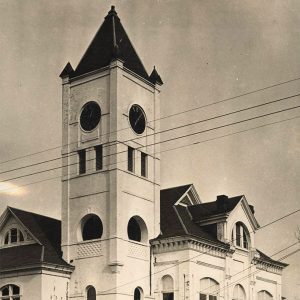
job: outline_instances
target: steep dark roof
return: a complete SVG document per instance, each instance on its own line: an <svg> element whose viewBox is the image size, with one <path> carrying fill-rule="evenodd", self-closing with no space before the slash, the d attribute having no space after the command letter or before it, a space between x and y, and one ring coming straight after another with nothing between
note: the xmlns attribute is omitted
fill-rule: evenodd
<svg viewBox="0 0 300 300"><path fill-rule="evenodd" d="M153 69L153 70L149 78L149 79L153 84L157 84L162 85L163 83L163 82L155 67L155 65Z"/></svg>
<svg viewBox="0 0 300 300"><path fill-rule="evenodd" d="M197 222L210 217L221 214L226 214L233 210L238 203L242 198L244 196L240 195L242 196L238 196L229 198L225 196L222 197L224 197L222 202L216 201L198 204L197 205L189 206L188 208L193 218L194 222Z"/></svg>
<svg viewBox="0 0 300 300"><path fill-rule="evenodd" d="M48 263L71 267L62 259L61 246L61 222L58 220L33 213L9 207L9 211L26 227L38 242L38 244L22 245L0 249L0 270L32 264L41 263Z"/></svg>
<svg viewBox="0 0 300 300"><path fill-rule="evenodd" d="M108 66L113 59L119 58L124 62L123 66L149 81L149 77L128 36L115 10L114 6L112 6L104 21L85 53L75 71L70 75L73 77L80 75Z"/></svg>
<svg viewBox="0 0 300 300"><path fill-rule="evenodd" d="M258 252L260 256L260 260L262 260L266 262L278 264L283 266L284 267L288 266L288 264L278 261L274 260L270 257L265 254L261 251L257 249L255 250Z"/></svg>
<svg viewBox="0 0 300 300"><path fill-rule="evenodd" d="M201 227L192 221L190 214L188 210L190 206L186 206L176 205L175 204L191 186L191 184L187 185L161 190L160 197L161 207L161 215L160 219L161 229L161 235L156 239L168 238L166 237L184 236L188 235L224 245L224 243L218 241L215 234L213 234L211 228Z"/></svg>

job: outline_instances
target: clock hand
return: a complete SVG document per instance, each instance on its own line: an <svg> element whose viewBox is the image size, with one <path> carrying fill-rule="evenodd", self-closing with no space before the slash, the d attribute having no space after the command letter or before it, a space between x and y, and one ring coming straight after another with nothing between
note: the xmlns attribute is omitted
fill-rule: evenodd
<svg viewBox="0 0 300 300"><path fill-rule="evenodd" d="M136 126L136 125L142 116L142 113L141 113L135 122L134 126Z"/></svg>

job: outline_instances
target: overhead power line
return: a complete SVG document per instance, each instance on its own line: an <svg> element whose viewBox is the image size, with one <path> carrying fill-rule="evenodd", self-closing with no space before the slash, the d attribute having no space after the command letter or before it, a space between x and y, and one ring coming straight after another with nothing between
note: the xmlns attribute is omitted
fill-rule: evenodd
<svg viewBox="0 0 300 300"><path fill-rule="evenodd" d="M120 285L100 292L100 294L110 292L122 287L138 282L145 279L149 278L149 277L157 274L166 272L166 271L174 268L177 267L177 266L195 259L205 254L209 254L209 250L208 250L187 259L185 259L171 266L152 273L151 275L147 275L142 277ZM278 219L276 219L273 221L261 227L262 228L264 228L270 225L275 223L275 222L283 219L291 215L292 214L290 213L287 215L283 216ZM300 209L298 209L292 212L292 213L296 213L300 211ZM278 253L284 251L285 249L281 249ZM286 248L287 250L287 248L291 247L291 245L287 247ZM260 230L260 229L261 228L257 229ZM235 241L235 240L236 239L232 240Z"/></svg>
<svg viewBox="0 0 300 300"><path fill-rule="evenodd" d="M247 92L234 96L217 101L207 104L200 106L195 107L190 109L175 113L163 116L157 119L155 119L148 122L150 123L155 122L157 121L183 114L193 111L212 106L232 100L236 99L252 94L266 90L279 86L300 80L300 76L296 78L292 79L274 84L257 89ZM8 160L0 161L0 164L2 164L13 161L43 153L54 150L73 144L74 143L69 144L56 146L32 153L16 157L13 158ZM128 127L117 130L119 131L128 129L130 127ZM116 131L112 131L114 132L104 133L106 134L110 134L118 132Z"/></svg>
<svg viewBox="0 0 300 300"><path fill-rule="evenodd" d="M208 142L212 141L226 137L242 133L247 132L251 130L257 129L268 126L288 121L300 118L300 116L296 116L291 118L290 118L265 124L246 129L223 135L217 137L211 138L196 142L190 143L186 145L178 146L177 147L161 151L159 151L151 153L151 155L155 155L161 153L177 150L183 148ZM42 180L36 181L32 183L21 185L18 187L23 187L47 181L57 179L62 177L60 176L56 176L51 178ZM65 167L78 164L78 162L75 163L66 165L46 170L40 171L42 172L51 171ZM128 161L127 159L125 160L118 161L112 164L107 164L102 167L104 168L119 163L124 163ZM66 176L78 175L78 174L77 170L76 172L67 174ZM0 190L5 191L14 190L14 188L9 188L5 189ZM85 171L94 171L94 169L88 169ZM24 175L24 177L30 176L36 174L31 174L29 175ZM90 159L86 161L91 161L96 159ZM10 180L7 179L6 181L2 181L2 182L6 182Z"/></svg>
<svg viewBox="0 0 300 300"><path fill-rule="evenodd" d="M264 114L256 116L246 119L226 124L211 128L179 136L153 143L147 144L147 147L153 146L159 144L161 144L175 140L185 138L203 133L227 127L253 120L272 115L291 110L296 109L300 107L300 105L292 107L283 109L277 111ZM44 173L50 171L56 170L61 168L70 166L78 164L78 162L74 163L73 163L62 166L52 168L35 172L10 178L1 181L5 182L22 178L33 175ZM127 150L123 150L125 151L121 151L114 153L112 153L102 156L105 157L116 155L127 152ZM135 148L135 150L138 150L143 148L146 146L142 146ZM125 140L124 143L126 142Z"/></svg>
<svg viewBox="0 0 300 300"><path fill-rule="evenodd" d="M179 126L173 127L153 133L149 134L146 136L147 138L158 134L164 133L183 128L205 122L214 120L239 113L253 109L288 100L292 99L296 97L300 96L300 92L299 94L296 94L289 96L266 102L256 105L237 110L222 114L211 117L204 119L198 120L185 124ZM40 165L46 163L52 162L58 160L59 160L63 157L60 156L55 158L54 158L35 163L15 168L7 170L0 172L0 175L3 174L23 169L31 167ZM146 137L144 136L139 136L134 138L123 141L124 142L122 143L133 142L137 140L145 138ZM105 142L107 143L102 143L102 146L107 147L111 146L112 142ZM78 154L76 153L69 153L69 156L72 156Z"/></svg>

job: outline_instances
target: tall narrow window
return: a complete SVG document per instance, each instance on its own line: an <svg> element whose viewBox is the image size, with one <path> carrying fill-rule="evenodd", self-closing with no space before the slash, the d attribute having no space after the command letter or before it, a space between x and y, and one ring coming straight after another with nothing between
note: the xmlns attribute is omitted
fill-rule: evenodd
<svg viewBox="0 0 300 300"><path fill-rule="evenodd" d="M94 287L93 286L89 286L87 289L87 298L85 299L90 300L96 300L96 291Z"/></svg>
<svg viewBox="0 0 300 300"><path fill-rule="evenodd" d="M86 151L85 149L83 150L78 151L79 161L79 174L84 174L86 171Z"/></svg>
<svg viewBox="0 0 300 300"><path fill-rule="evenodd" d="M99 145L95 147L96 165L96 170L102 170L103 168L103 149L102 145Z"/></svg>
<svg viewBox="0 0 300 300"><path fill-rule="evenodd" d="M148 158L147 154L146 154L142 152L141 153L141 176L146 177L147 177L147 162Z"/></svg>
<svg viewBox="0 0 300 300"><path fill-rule="evenodd" d="M236 244L237 246L241 246L241 241L242 233L241 235L242 228L240 224L237 224L236 227Z"/></svg>
<svg viewBox="0 0 300 300"><path fill-rule="evenodd" d="M128 171L133 172L134 172L134 148L130 147L128 147Z"/></svg>
<svg viewBox="0 0 300 300"><path fill-rule="evenodd" d="M169 275L164 275L162 279L162 288L163 300L173 300L174 298L174 285L173 278Z"/></svg>
<svg viewBox="0 0 300 300"><path fill-rule="evenodd" d="M214 279L207 277L200 279L200 295L199 299L202 300L217 300L218 298L219 288L219 284Z"/></svg>

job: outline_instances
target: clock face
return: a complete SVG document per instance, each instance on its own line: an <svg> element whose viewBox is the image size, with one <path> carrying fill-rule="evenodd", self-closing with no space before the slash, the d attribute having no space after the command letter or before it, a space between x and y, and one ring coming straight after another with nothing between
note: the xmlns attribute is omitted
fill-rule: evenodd
<svg viewBox="0 0 300 300"><path fill-rule="evenodd" d="M82 129L86 131L91 131L96 128L99 123L101 116L101 110L99 105L95 102L91 101L91 102L86 103L83 107L80 117L80 124Z"/></svg>
<svg viewBox="0 0 300 300"><path fill-rule="evenodd" d="M146 125L146 118L145 114L143 110L139 105L135 104L131 106L129 113L129 121L132 128L137 134L141 134L144 132Z"/></svg>

